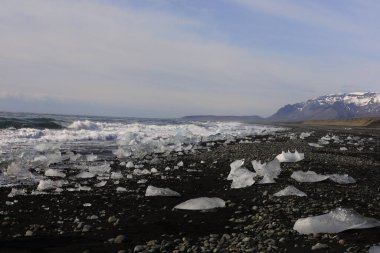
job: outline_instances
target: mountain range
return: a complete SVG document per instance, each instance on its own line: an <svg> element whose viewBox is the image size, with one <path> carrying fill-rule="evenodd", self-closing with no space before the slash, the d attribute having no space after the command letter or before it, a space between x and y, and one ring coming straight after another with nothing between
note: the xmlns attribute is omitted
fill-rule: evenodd
<svg viewBox="0 0 380 253"><path fill-rule="evenodd" d="M380 93L370 92L351 92L353 93L334 94L322 96L302 102L293 104L289 104L282 107L275 113L269 117L265 118L258 116L228 116L200 115L186 116L182 119L191 120L204 120L239 121L256 123L275 122L294 122L310 120L339 119L343 119L367 117L380 117Z"/></svg>

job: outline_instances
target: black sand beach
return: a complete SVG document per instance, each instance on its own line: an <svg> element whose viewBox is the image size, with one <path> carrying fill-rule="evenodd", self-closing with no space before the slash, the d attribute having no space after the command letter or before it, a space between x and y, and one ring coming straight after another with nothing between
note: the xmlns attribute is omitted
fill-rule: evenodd
<svg viewBox="0 0 380 253"><path fill-rule="evenodd" d="M303 126L293 128L276 136L256 136L242 139L251 143L234 142L226 144L222 141L217 142L207 150L198 151L194 154L178 155L156 159L153 165L148 162L154 157L147 157L144 168L156 168L159 173L135 177L148 180L141 184L125 177L133 170L120 165L120 160L113 160L112 171L122 171L124 176L117 186L111 181L101 188L94 188L90 191L70 192L66 191L57 194L16 196L8 199L11 188L0 188L0 252L274 252L368 252L369 246L380 244L380 227L370 229L350 230L335 234L300 235L293 228L295 221L300 218L323 214L338 207L351 208L364 216L380 219L380 130L365 128L335 128ZM305 152L305 159L297 163L281 163L282 172L276 184L256 185L240 189L230 189L231 181L226 180L232 162L238 159L245 159L247 168L252 170L251 160L271 161L284 150ZM315 183L298 183L289 176L296 170L312 170L321 174L348 174L356 180L355 184L340 185L329 180ZM220 198L226 201L226 207L207 211L195 211L173 210L174 206L189 199L203 196ZM182 197L144 197L147 185L170 188L180 193ZM271 195L291 184L306 193L308 197L275 197ZM316 143L325 134L337 135L344 143L331 143L321 148L311 147L307 143ZM313 131L312 135L304 139L298 138L300 133ZM81 180L81 185L93 185L92 179ZM318 243L326 245L324 249L311 249ZM116 187L125 187L127 192L116 192ZM185 166L173 169L182 160ZM289 138L289 133L294 133L297 138ZM70 176L70 167L64 171ZM164 171L168 165L172 170ZM340 150L343 145L348 150ZM30 186L30 191L37 187Z"/></svg>

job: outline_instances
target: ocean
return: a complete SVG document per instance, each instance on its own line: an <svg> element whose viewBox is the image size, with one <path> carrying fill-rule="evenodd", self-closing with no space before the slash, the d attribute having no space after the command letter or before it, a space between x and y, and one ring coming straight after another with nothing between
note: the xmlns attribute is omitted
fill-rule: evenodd
<svg viewBox="0 0 380 253"><path fill-rule="evenodd" d="M249 136L270 134L282 129L277 127L233 122L195 122L178 119L154 119L84 116L73 116L42 114L16 113L4 113L0 114L0 182L1 186L27 182L29 173L25 174L30 168L42 172L48 168L60 166L71 166L73 161L77 163L86 164L102 161L112 161L115 157L123 161L143 159L154 154L163 156L175 153L180 155L192 153L205 148L201 143L222 140L229 142Z"/></svg>

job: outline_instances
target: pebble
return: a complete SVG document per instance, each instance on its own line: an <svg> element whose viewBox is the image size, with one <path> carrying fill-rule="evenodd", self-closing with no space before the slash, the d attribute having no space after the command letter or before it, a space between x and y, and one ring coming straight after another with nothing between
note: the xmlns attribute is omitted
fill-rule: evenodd
<svg viewBox="0 0 380 253"><path fill-rule="evenodd" d="M119 236L115 237L114 242L115 243L119 244L124 242L125 240L125 235L117 235Z"/></svg>
<svg viewBox="0 0 380 253"><path fill-rule="evenodd" d="M318 243L314 245L313 245L311 249L314 250L319 250L328 248L328 245L319 243Z"/></svg>
<svg viewBox="0 0 380 253"><path fill-rule="evenodd" d="M27 230L25 234L25 236L32 236L33 235L33 231L29 230Z"/></svg>

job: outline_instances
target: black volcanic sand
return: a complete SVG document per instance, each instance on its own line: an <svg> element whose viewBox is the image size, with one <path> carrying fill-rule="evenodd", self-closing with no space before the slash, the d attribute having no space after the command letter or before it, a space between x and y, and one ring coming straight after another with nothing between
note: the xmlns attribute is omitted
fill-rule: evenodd
<svg viewBox="0 0 380 253"><path fill-rule="evenodd" d="M0 252L221 252L314 252L311 247L319 243L329 246L316 252L367 252L371 245L380 244L380 228L344 231L336 234L301 235L292 229L295 221L299 218L323 214L337 207L352 208L364 216L380 219L380 135L378 130L340 128L296 128L268 139L268 136L258 136L244 139L261 143L229 143L217 142L208 150L180 156L173 155L168 158L161 158L159 163L154 165L146 164L144 168L156 167L160 173L156 175L136 176L132 179L125 178L132 171L120 165L120 161L114 160L111 167L113 171L121 170L124 176L116 186L111 179L103 188L93 187L91 191L71 192L65 191L59 194L17 196L13 198L7 198L10 188L0 188L1 205L0 210ZM229 164L238 159L246 159L246 167L252 170L251 160L270 161L283 150L290 149L305 153L305 160L295 163L281 163L283 171L276 184L258 185L240 189L230 189L231 181L226 180L230 168ZM348 174L357 180L356 184L340 185L329 180L317 183L299 183L290 178L292 171L309 169L322 174L335 173ZM209 211L193 211L173 210L174 206L189 199L204 196L221 198L226 201L226 207ZM182 197L144 197L147 185L159 187L168 187L180 193ZM275 197L271 195L290 184L307 193L308 197ZM340 144L331 143L322 148L315 148L308 145L328 133L337 135L345 142ZM305 139L289 139L289 132L296 133L297 137L301 132L314 130L314 134ZM78 180L81 184L90 186L99 181L91 180ZM173 167L181 160L185 165L173 171ZM125 187L127 192L116 193L117 186ZM136 182L141 178L149 180L144 185ZM5 201L19 201L11 205L6 205ZM30 237L24 234L29 230L33 233ZM341 146L347 147L348 151L340 151ZM165 166L170 166L170 171L164 171ZM29 186L29 192L37 187ZM67 174L74 173L67 168ZM347 141L348 135L354 139ZM83 203L92 203L84 207ZM364 147L359 152L357 147Z"/></svg>

